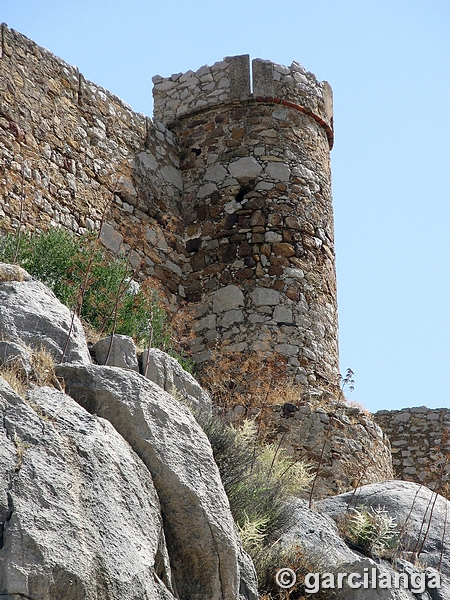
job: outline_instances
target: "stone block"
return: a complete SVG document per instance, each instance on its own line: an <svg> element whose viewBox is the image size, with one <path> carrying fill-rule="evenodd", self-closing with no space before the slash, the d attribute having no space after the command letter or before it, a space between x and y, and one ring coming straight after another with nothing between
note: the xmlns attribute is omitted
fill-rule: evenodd
<svg viewBox="0 0 450 600"><path fill-rule="evenodd" d="M244 319L244 315L242 310L238 310L234 309L236 310L231 310L224 313L219 320L218 325L222 327L228 327L236 323L242 322Z"/></svg>
<svg viewBox="0 0 450 600"><path fill-rule="evenodd" d="M281 305L277 305L274 310L273 319L278 323L293 323L293 319L292 310Z"/></svg>
<svg viewBox="0 0 450 600"><path fill-rule="evenodd" d="M280 302L280 294L275 290L269 288L265 288L257 287L250 295L251 299L256 306L267 306L278 305Z"/></svg>
<svg viewBox="0 0 450 600"><path fill-rule="evenodd" d="M100 239L101 241L107 249L114 253L117 253L121 250L123 242L123 238L121 234L115 230L112 226L107 223L103 223L102 228L100 234Z"/></svg>
<svg viewBox="0 0 450 600"><path fill-rule="evenodd" d="M291 245L287 243L276 243L274 244L273 245L273 250L274 254L279 256L290 257L295 255L295 250L292 245Z"/></svg>
<svg viewBox="0 0 450 600"><path fill-rule="evenodd" d="M214 313L224 312L239 308L244 305L244 296L242 291L236 286L231 284L216 291L213 297L213 309Z"/></svg>
<svg viewBox="0 0 450 600"><path fill-rule="evenodd" d="M229 168L230 173L238 182L243 183L247 183L257 178L260 174L262 170L262 167L254 157L243 157L234 162L230 163Z"/></svg>

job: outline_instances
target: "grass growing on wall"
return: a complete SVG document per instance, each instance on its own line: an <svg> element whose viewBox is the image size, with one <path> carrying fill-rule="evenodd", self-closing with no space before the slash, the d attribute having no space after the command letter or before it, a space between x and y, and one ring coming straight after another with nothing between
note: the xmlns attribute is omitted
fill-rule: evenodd
<svg viewBox="0 0 450 600"><path fill-rule="evenodd" d="M134 271L124 255L110 256L99 243L97 238L90 235L76 236L64 229L59 228L36 234L23 234L10 233L0 239L0 261L19 264L31 275L49 287L61 302L77 313L87 324L101 335L114 333L132 336L139 346L146 347L151 337L151 345L167 352L182 362L184 368L191 368L189 362L181 353L174 338L168 314L155 287L147 280L139 286L132 279Z"/></svg>

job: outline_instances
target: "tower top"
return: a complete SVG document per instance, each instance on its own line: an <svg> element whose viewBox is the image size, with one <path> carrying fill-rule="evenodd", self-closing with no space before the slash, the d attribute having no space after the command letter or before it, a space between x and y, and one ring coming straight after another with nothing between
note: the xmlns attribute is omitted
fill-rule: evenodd
<svg viewBox="0 0 450 600"><path fill-rule="evenodd" d="M305 70L301 64L294 61L289 68L267 60L255 59L251 62L252 80L250 76L250 59L249 54L231 57L227 57L211 66L206 65L194 72L179 73L166 78L158 76L153 77L154 115L156 119L167 125L171 124L187 115L219 105L237 102L261 102L286 105L309 115L322 126L326 133L331 148L333 144L333 121L332 90L327 81L319 82L315 75Z"/></svg>

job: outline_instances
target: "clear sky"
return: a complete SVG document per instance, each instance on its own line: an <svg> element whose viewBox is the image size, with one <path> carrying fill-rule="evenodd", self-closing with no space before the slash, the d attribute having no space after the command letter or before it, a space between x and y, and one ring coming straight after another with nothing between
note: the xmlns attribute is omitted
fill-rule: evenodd
<svg viewBox="0 0 450 600"><path fill-rule="evenodd" d="M321 79L329 80L334 92L335 140L332 158L339 301L341 372L350 367L355 373L355 392L348 396L366 405L371 411L409 406L450 407L450 78L450 0L229 0L225 1L125 0L0 0L0 19L81 70L85 77L116 93L138 111L152 115L151 77L156 74L164 76L211 64L225 56L245 53L287 65L296 59Z"/></svg>

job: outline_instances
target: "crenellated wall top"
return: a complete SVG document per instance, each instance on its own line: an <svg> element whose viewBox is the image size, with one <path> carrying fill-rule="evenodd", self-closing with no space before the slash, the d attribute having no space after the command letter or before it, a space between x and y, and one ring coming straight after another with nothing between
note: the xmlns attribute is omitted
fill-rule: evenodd
<svg viewBox="0 0 450 600"><path fill-rule="evenodd" d="M256 59L252 61L252 78L250 78L250 59L249 54L231 57L227 57L211 66L206 65L195 71L175 74L167 78L158 76L153 77L154 113L156 119L168 125L187 115L219 105L228 104L238 101L254 101L285 105L310 115L325 130L331 148L333 144L333 112L331 86L325 81L320 83L314 74L305 70L301 64L294 61L289 68L266 60Z"/></svg>

